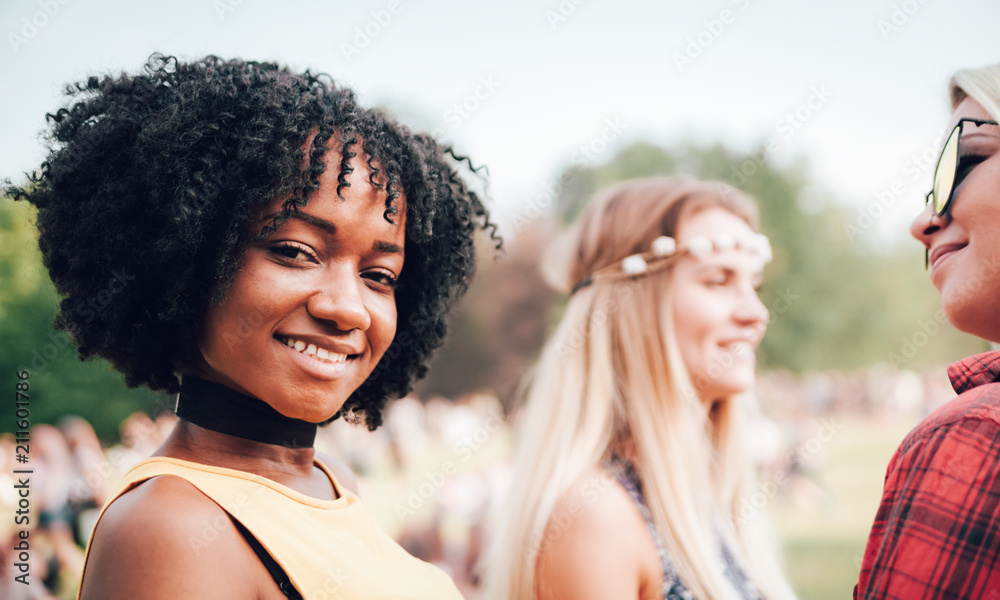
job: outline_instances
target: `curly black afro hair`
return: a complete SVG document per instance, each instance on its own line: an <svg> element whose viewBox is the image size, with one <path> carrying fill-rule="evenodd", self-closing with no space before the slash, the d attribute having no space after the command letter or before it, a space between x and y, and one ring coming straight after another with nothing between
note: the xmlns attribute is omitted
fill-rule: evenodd
<svg viewBox="0 0 1000 600"><path fill-rule="evenodd" d="M47 159L23 186L8 186L7 193L38 207L39 247L62 302L54 326L73 335L82 360L95 355L108 359L125 377L126 384L177 393L180 385L177 373L197 351L197 331L207 307L222 300L251 236L246 227L254 209L278 197L289 197L282 210L256 237L261 239L308 201L326 167L323 158L331 148L340 155L338 195L346 187L352 159L361 153L370 171L369 182L386 195L384 218L393 223L400 194L406 198L406 260L396 294L397 336L371 376L349 397L340 413L363 416L370 430L380 426L386 398L409 393L414 380L426 375L428 358L447 336L446 312L466 290L475 268L475 230L487 229L498 250L502 245L481 199L460 177L457 168L476 170L470 161L426 135L413 132L382 111L359 107L351 90L336 86L327 75L297 74L275 64L209 57L189 63L154 53L141 74L95 77L68 87L65 93L78 101L46 117L50 123L50 150Z"/></svg>

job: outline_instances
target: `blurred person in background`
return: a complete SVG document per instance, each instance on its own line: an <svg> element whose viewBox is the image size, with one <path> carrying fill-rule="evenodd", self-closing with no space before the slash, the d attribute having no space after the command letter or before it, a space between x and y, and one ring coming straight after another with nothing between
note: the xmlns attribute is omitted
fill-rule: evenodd
<svg viewBox="0 0 1000 600"><path fill-rule="evenodd" d="M100 442L92 425L80 416L70 415L60 419L59 428L69 446L78 476L75 486L70 492L71 502L87 505L83 509L102 506L110 496L113 470L105 457Z"/></svg>
<svg viewBox="0 0 1000 600"><path fill-rule="evenodd" d="M55 326L71 334L82 358L102 356L124 375L127 384L178 394L176 427L154 456L133 467L105 506L90 543L80 593L84 600L207 598L362 598L457 599L462 596L443 572L406 554L378 525L356 496L351 472L342 465L316 458L313 446L318 425L343 416L377 429L387 397L405 395L447 333L446 313L467 288L475 267L474 237L478 229L495 229L478 194L466 185L455 169L472 164L426 135L414 133L383 112L359 107L352 92L321 75L294 73L275 64L207 57L190 63L154 54L142 73L92 77L69 88L76 103L50 116L52 148L40 171L9 193L38 207L39 247L62 302ZM140 439L157 429L143 418Z"/></svg>
<svg viewBox="0 0 1000 600"><path fill-rule="evenodd" d="M55 596L40 582L47 573L47 563L38 552L28 552L26 563L18 545L25 541L20 531L25 531L28 536L27 545L33 545L37 529L33 523L21 523L14 518L19 507L19 497L13 472L17 467L14 462L16 444L13 434L5 433L0 435L0 514L5 515L0 521L0 597L4 600L55 600ZM26 569L31 575L24 579Z"/></svg>
<svg viewBox="0 0 1000 600"><path fill-rule="evenodd" d="M163 439L158 428L150 416L143 412L133 412L119 426L121 445L121 456L123 460L123 467L130 468L142 460L152 455L161 444Z"/></svg>
<svg viewBox="0 0 1000 600"><path fill-rule="evenodd" d="M555 244L548 257L548 280L570 296L559 326L544 349L528 389L510 495L497 522L498 537L483 568L489 600L607 599L618 598L782 599L795 597L777 565L777 555L761 514L739 513L755 479L744 434L749 410L746 394L755 384L755 350L765 330L768 313L756 294L771 247L757 229L757 211L752 201L730 186L677 177L628 181L605 191L589 204L579 222Z"/></svg>
<svg viewBox="0 0 1000 600"><path fill-rule="evenodd" d="M35 574L36 579L61 598L69 598L73 596L83 568L83 553L76 544L75 533L78 529L78 516L74 496L79 486L79 473L68 441L60 430L50 425L41 424L32 428L30 437L34 456L38 462L34 468L37 493L35 498L39 512L34 520L35 531L32 535L33 545L32 551L45 563L44 575Z"/></svg>
<svg viewBox="0 0 1000 600"><path fill-rule="evenodd" d="M854 598L994 598L1000 591L1000 358L998 351L975 355L950 365L947 373L958 396L938 408L907 435L889 463L882 497L865 551ZM953 114L949 123L950 131L937 164L926 207L911 223L910 233L925 246L931 281L940 293L946 318L958 329L1000 344L1000 314L997 310L1000 283L1000 64L959 72L952 77L948 89Z"/></svg>
<svg viewBox="0 0 1000 600"><path fill-rule="evenodd" d="M81 547L85 547L90 537L102 507L109 499L122 474L116 470L114 463L104 455L101 445L91 424L81 417L71 415L60 420L59 427L70 447L76 472L75 479L70 489L70 507L74 516L74 541Z"/></svg>

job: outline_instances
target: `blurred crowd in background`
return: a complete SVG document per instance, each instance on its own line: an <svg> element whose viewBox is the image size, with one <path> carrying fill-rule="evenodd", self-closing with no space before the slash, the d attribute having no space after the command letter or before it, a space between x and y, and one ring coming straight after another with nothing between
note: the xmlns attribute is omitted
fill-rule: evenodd
<svg viewBox="0 0 1000 600"><path fill-rule="evenodd" d="M478 562L490 533L492 509L503 500L509 480L517 410L506 416L497 397L481 392L453 399L408 397L389 404L385 425L374 432L339 420L319 431L316 450L348 465L357 476L360 495L385 528L412 554L445 568L468 599L478 598ZM9 519L0 519L0 597L7 599L73 599L83 565L83 550L102 506L128 468L152 454L170 432L177 417L167 411L152 416L139 411L120 423L120 439L100 441L88 421L70 415L55 425L37 425L30 430L31 506L30 532L31 580L44 585L23 586L15 582L15 537L22 528ZM924 375L882 365L854 372L816 372L800 375L780 371L761 374L756 398L747 398L755 413L749 449L759 467L760 480L779 482L761 501L779 498L784 502L814 504L818 509L834 500L822 477L827 444L846 423L859 418L891 423L924 415L954 395L939 368ZM0 435L0 513L13 515L17 502L13 476L15 450L14 436Z"/></svg>

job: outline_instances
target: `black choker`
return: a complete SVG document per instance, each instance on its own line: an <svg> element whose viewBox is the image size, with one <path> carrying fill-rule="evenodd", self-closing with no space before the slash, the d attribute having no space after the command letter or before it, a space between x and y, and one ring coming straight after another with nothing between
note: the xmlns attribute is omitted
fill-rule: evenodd
<svg viewBox="0 0 1000 600"><path fill-rule="evenodd" d="M313 446L318 425L285 416L263 401L237 392L226 386L189 375L184 375L177 404L176 413L179 418L209 430L254 441L291 448L308 448Z"/></svg>

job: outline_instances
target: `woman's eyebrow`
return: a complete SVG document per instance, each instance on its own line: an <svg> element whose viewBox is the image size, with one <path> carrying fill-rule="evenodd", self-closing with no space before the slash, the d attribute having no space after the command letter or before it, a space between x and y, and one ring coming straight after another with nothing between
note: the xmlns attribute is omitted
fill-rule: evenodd
<svg viewBox="0 0 1000 600"><path fill-rule="evenodd" d="M715 263L704 263L697 266L694 272L697 275L712 271L720 271L727 275L736 272L733 268L723 264Z"/></svg>
<svg viewBox="0 0 1000 600"><path fill-rule="evenodd" d="M695 275L698 276L708 273L720 273L728 277L738 274L739 269L726 264L712 263L705 264L699 265L694 270ZM752 277L762 278L763 274L763 270L756 270L752 273Z"/></svg>
<svg viewBox="0 0 1000 600"><path fill-rule="evenodd" d="M289 215L289 219L296 219L319 228L332 235L336 235L337 229L336 225L332 222L308 213L300 212L294 212ZM372 246L373 251L390 254L403 254L403 247L389 242L376 240ZM265 218L270 218L276 215L271 215Z"/></svg>
<svg viewBox="0 0 1000 600"><path fill-rule="evenodd" d="M297 219L319 228L332 235L336 234L337 229L336 225L332 222L313 215L308 213L296 211L290 214L289 218Z"/></svg>
<svg viewBox="0 0 1000 600"><path fill-rule="evenodd" d="M333 222L315 216L311 214L297 211L293 211L286 217L289 219L296 219L319 228L332 235L336 235L337 227ZM281 213L276 212L264 216L262 221L269 222Z"/></svg>
<svg viewBox="0 0 1000 600"><path fill-rule="evenodd" d="M372 249L377 252L384 253L400 254L403 253L403 247L395 244L383 241L375 241L373 244Z"/></svg>

